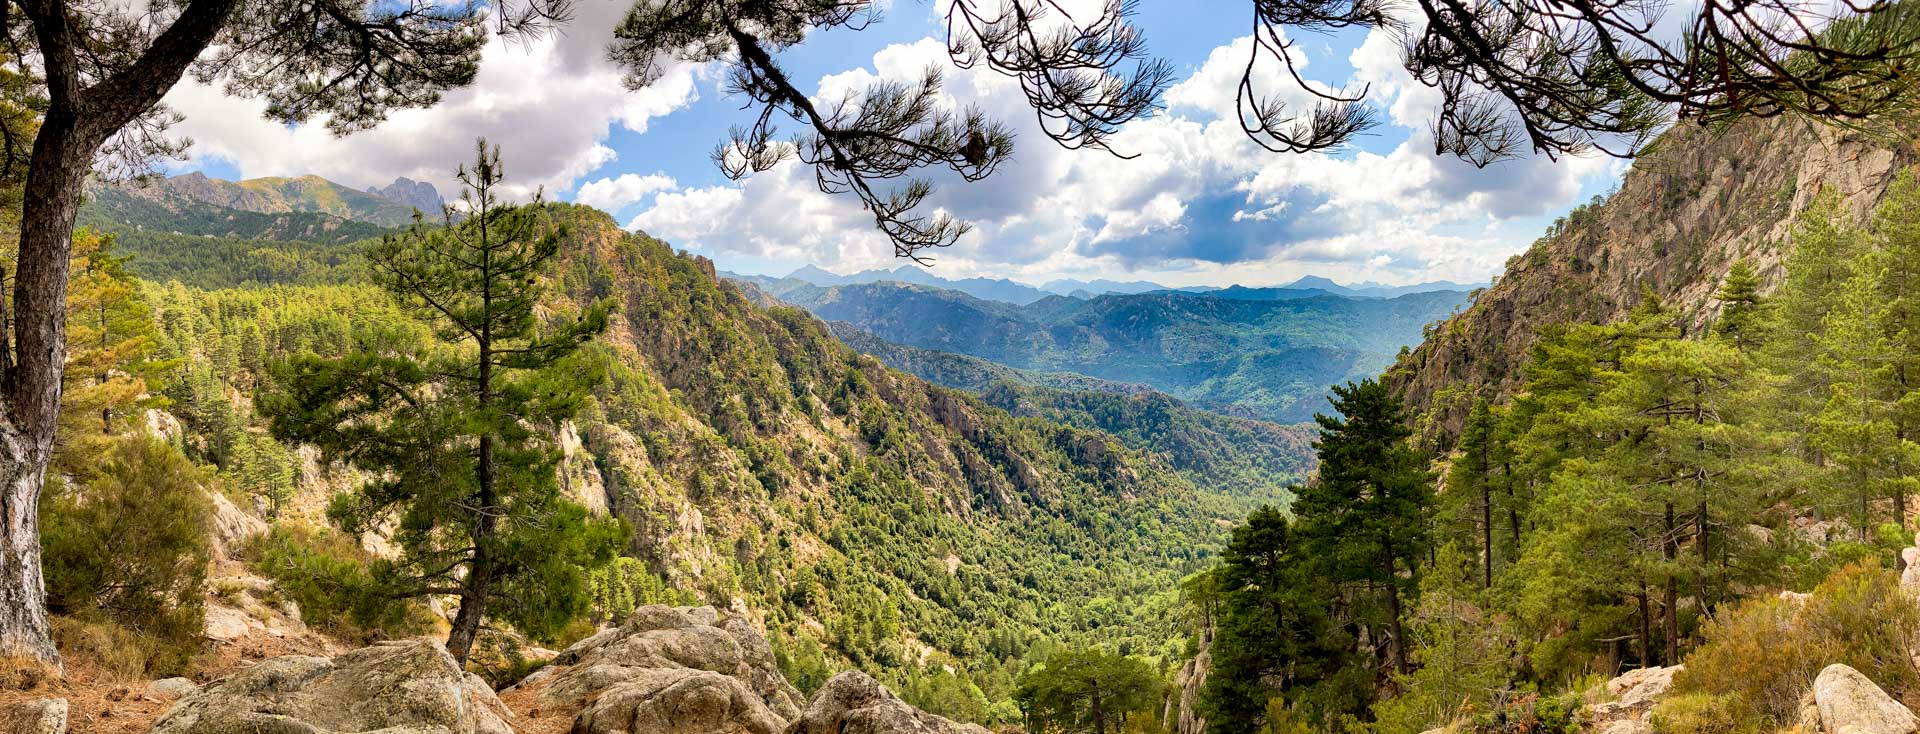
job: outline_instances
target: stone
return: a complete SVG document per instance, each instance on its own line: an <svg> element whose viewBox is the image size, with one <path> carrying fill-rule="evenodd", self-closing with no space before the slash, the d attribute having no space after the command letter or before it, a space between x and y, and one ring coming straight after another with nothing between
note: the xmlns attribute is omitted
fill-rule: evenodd
<svg viewBox="0 0 1920 734"><path fill-rule="evenodd" d="M1814 681L1812 695L1822 731L1828 734L1911 734L1920 728L1920 722L1908 708L1894 700L1859 671L1843 664L1833 664L1822 670Z"/></svg>
<svg viewBox="0 0 1920 734"><path fill-rule="evenodd" d="M786 722L767 707L766 703L740 679L709 671L685 669L645 669L632 672L599 693L579 714L572 730L574 734L628 734L642 732L653 734L781 734Z"/></svg>
<svg viewBox="0 0 1920 734"><path fill-rule="evenodd" d="M601 630L553 656L549 663L513 687L534 693L542 707L578 710L574 731L580 734L657 731L679 734L759 734L778 731L799 712L803 697L780 673L767 638L748 619L709 607L675 608L651 604L634 610L621 625Z"/></svg>
<svg viewBox="0 0 1920 734"><path fill-rule="evenodd" d="M1609 681L1606 685L1606 691L1614 699L1588 706L1588 718L1597 725L1624 720L1644 721L1646 716L1664 693L1670 688L1674 677L1684 666L1643 668L1629 671Z"/></svg>
<svg viewBox="0 0 1920 734"><path fill-rule="evenodd" d="M181 677L174 677L155 680L148 684L145 691L145 695L161 701L177 699L199 692L200 686L192 680Z"/></svg>
<svg viewBox="0 0 1920 734"><path fill-rule="evenodd" d="M69 704L65 698L39 698L0 707L0 730L12 734L68 734Z"/></svg>
<svg viewBox="0 0 1920 734"><path fill-rule="evenodd" d="M892 734L898 732L914 732L922 734L989 734L986 728L972 724L961 724L917 709L900 700L873 678L856 671L848 671L835 676L826 683L799 717L787 729L785 734Z"/></svg>
<svg viewBox="0 0 1920 734"><path fill-rule="evenodd" d="M149 734L364 734L513 734L505 719L508 711L481 679L462 670L440 643L426 639L378 643L333 657L287 656L266 660L210 684L176 702L153 726Z"/></svg>

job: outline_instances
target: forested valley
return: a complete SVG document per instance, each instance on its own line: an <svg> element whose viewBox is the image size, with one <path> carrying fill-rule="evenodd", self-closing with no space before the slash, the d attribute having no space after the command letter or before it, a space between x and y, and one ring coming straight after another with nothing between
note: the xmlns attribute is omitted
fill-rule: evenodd
<svg viewBox="0 0 1920 734"><path fill-rule="evenodd" d="M710 0L413 2L198 0L154 4L0 0L0 479L0 734L1920 734L1920 134L1920 5L1811 8L1786 0L1669 9L1658 2L1405 5L1252 0L1252 34L1154 57L1135 19L1198 34L1214 17L1116 0L1071 10L1051 0L944 3L848 71L815 55L874 26L891 3ZM648 129L728 130L697 175ZM1311 54L1346 56L1346 89L1302 74ZM867 269L845 276L797 258L835 258ZM707 92L748 122L720 126ZM1356 140L1384 128L1400 139L1378 150ZM230 137L197 146L185 129Z"/></svg>

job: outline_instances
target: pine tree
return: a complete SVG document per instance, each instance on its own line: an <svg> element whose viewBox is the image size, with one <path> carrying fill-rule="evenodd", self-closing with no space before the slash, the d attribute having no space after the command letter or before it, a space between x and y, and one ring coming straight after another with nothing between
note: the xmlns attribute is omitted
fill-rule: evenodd
<svg viewBox="0 0 1920 734"><path fill-rule="evenodd" d="M112 236L83 230L74 234L73 278L69 281L67 329L70 351L64 372L58 445L52 466L69 476L84 479L99 465L98 457L113 446L112 438L128 429L130 421L144 408L165 406L166 400L158 395L161 378L178 363L157 358L157 333L150 312L137 291L135 279L125 266L127 258L114 255Z"/></svg>
<svg viewBox="0 0 1920 734"><path fill-rule="evenodd" d="M497 152L481 142L475 164L459 169L466 217L456 223L450 208L442 228L421 228L379 243L368 255L378 283L432 324L442 346L422 344L388 333L366 334L360 350L340 358L301 356L277 368L278 390L261 401L277 438L316 444L330 458L354 465L377 478L334 499L328 517L352 535L390 526L401 555L375 568L377 576L398 595L457 595L460 604L446 644L457 659L466 659L486 615L496 615L529 635L546 636L584 610L589 600L583 579L586 571L609 562L626 534L618 521L589 520L584 509L564 497L556 473L560 456L550 433L577 412L600 372L570 355L606 328L608 305L596 305L575 318L540 318L542 268L557 254L562 234L546 222L542 205L507 206L496 197L503 175Z"/></svg>
<svg viewBox="0 0 1920 734"><path fill-rule="evenodd" d="M1904 532L1907 526L1907 498L1920 488L1920 416L1920 213L1920 180L1911 168L1899 174L1874 212L1872 226L1877 246L1874 260L1880 267L1878 290L1881 307L1881 332L1886 335L1889 361L1885 376L1892 428L1892 463L1886 485L1894 500L1894 518Z"/></svg>
<svg viewBox="0 0 1920 734"><path fill-rule="evenodd" d="M1456 497L1454 505L1471 500L1467 509L1477 530L1477 544L1480 551L1482 570L1482 588L1489 588L1493 585L1495 557L1494 536L1495 483L1500 450L1498 433L1499 419L1488 401L1480 399L1474 405L1463 426L1457 448L1458 454L1447 473L1447 493Z"/></svg>
<svg viewBox="0 0 1920 734"><path fill-rule="evenodd" d="M1753 351L1764 342L1766 324L1762 298L1759 294L1760 282L1749 261L1743 258L1734 263L1714 297L1721 305L1721 316L1714 326L1714 332L1742 351Z"/></svg>
<svg viewBox="0 0 1920 734"><path fill-rule="evenodd" d="M1315 415L1321 432L1316 446L1319 460L1318 478L1300 491L1293 508L1300 519L1300 534L1318 563L1319 573L1341 590L1355 622L1376 632L1374 638L1387 640L1386 660L1398 674L1410 671L1402 618L1417 591L1417 566L1427 555L1429 511L1433 502L1432 478L1426 469L1426 461L1407 442L1411 435L1398 397L1385 384L1369 379L1332 388L1332 404L1341 416Z"/></svg>
<svg viewBox="0 0 1920 734"><path fill-rule="evenodd" d="M1201 705L1210 730L1231 734L1248 734L1260 729L1272 701L1282 700L1310 708L1323 719L1359 709L1356 699L1372 682L1352 675L1362 669L1355 653L1356 640L1334 619L1330 601L1334 591L1314 573L1315 561L1286 515L1268 505L1251 512L1242 526L1236 528L1209 585L1219 592L1219 620L1212 650L1212 666L1203 689Z"/></svg>
<svg viewBox="0 0 1920 734"><path fill-rule="evenodd" d="M1904 450L1896 436L1893 396L1890 391L1893 345L1882 330L1887 314L1878 286L1884 270L1873 258L1843 285L1833 306L1823 317L1823 330L1815 335L1813 367L1827 379L1825 400L1809 416L1808 444L1840 469L1831 486L1831 495L1848 509L1860 540L1869 540L1876 522L1874 505L1878 499L1889 496L1897 478L1896 469Z"/></svg>

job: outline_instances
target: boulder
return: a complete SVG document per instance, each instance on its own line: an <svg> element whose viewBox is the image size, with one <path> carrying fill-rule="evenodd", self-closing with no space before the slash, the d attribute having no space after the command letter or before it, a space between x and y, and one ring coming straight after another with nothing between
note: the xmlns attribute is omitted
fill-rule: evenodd
<svg viewBox="0 0 1920 734"><path fill-rule="evenodd" d="M1920 723L1909 709L1893 699L1859 671L1842 664L1833 664L1822 670L1814 681L1812 695L1821 730L1829 734L1911 734L1920 728Z"/></svg>
<svg viewBox="0 0 1920 734"><path fill-rule="evenodd" d="M68 734L69 707L67 700L63 698L39 698L0 707L0 730L12 734Z"/></svg>
<svg viewBox="0 0 1920 734"><path fill-rule="evenodd" d="M569 647L513 688L517 691L531 691L544 706L579 711L574 731L584 734L655 731L683 734L769 734L784 728L786 721L798 715L803 697L779 672L769 642L749 620L710 607L676 608L654 605L637 608L620 626L605 629Z"/></svg>
<svg viewBox="0 0 1920 734"><path fill-rule="evenodd" d="M1635 669L1608 681L1606 691L1614 700L1594 704L1588 707L1588 717L1596 726L1618 721L1634 721L1643 724L1660 697L1671 687L1674 677L1685 666L1672 666Z"/></svg>
<svg viewBox="0 0 1920 734"><path fill-rule="evenodd" d="M145 693L149 697L163 701L181 698L199 692L200 686L190 679L177 677L155 680L147 685Z"/></svg>
<svg viewBox="0 0 1920 734"><path fill-rule="evenodd" d="M770 710L763 700L740 679L709 671L682 669L640 669L599 693L576 718L573 734L630 734L640 732L652 734L780 734L786 722Z"/></svg>
<svg viewBox="0 0 1920 734"><path fill-rule="evenodd" d="M919 710L900 700L874 679L858 671L848 671L835 676L826 683L801 715L786 729L786 734L891 734L897 732L914 732L922 734L988 734L988 730L978 725L957 723Z"/></svg>
<svg viewBox="0 0 1920 734"><path fill-rule="evenodd" d="M266 660L212 683L176 702L155 724L149 734L254 734L258 732L285 732L292 734L513 734L504 719L506 709L481 679L463 670L440 643L426 639L379 643L334 657L287 656Z"/></svg>

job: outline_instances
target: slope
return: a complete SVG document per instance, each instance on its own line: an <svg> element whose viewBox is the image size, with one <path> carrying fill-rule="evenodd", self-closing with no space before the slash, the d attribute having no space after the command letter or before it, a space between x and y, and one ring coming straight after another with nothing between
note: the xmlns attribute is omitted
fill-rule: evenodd
<svg viewBox="0 0 1920 734"><path fill-rule="evenodd" d="M1504 397L1519 386L1519 368L1542 328L1555 324L1617 321L1648 293L1679 309L1694 328L1711 317L1716 307L1711 297L1732 263L1746 257L1770 288L1779 281L1781 260L1791 248L1790 221L1822 191L1833 190L1843 200L1843 209L1855 218L1866 217L1898 170L1920 159L1912 144L1893 144L1822 126L1784 119L1744 121L1723 132L1686 125L1669 131L1652 153L1635 162L1617 192L1578 208L1554 224L1528 251L1509 260L1504 274L1475 298L1469 308L1442 324L1388 371L1388 378L1405 392L1411 406L1427 412L1422 422L1444 434L1457 428L1474 396Z"/></svg>
<svg viewBox="0 0 1920 734"><path fill-rule="evenodd" d="M1023 370L1077 373L1109 381L1141 383L1205 409L1282 422L1300 422L1325 407L1321 397L1329 384L1373 373L1390 364L1398 350L1419 340L1423 325L1449 314L1467 295L1459 292L1430 292L1383 299L1308 294L1297 298L1243 299L1167 291L1080 299L1054 296L1023 306L982 300L951 291L896 282L792 289L780 297L830 321L844 321L888 341L926 349L971 355Z"/></svg>
<svg viewBox="0 0 1920 734"><path fill-rule="evenodd" d="M619 229L609 216L589 209L553 204L553 219L571 228L551 310L609 298L620 306L614 330L591 351L610 374L577 426L559 438L570 454L564 475L577 498L625 517L636 531L630 550L664 598L761 609L782 650L798 668L825 655L879 673L910 691L938 685L962 692L940 712L979 720L988 705L1007 704L1013 678L1034 643L1092 637L1170 660L1178 651L1176 581L1204 564L1243 501L1194 484L1157 454L1136 451L1107 433L1009 413L977 398L893 371L835 341L825 325L797 308L758 308L738 288L716 279L711 263ZM167 392L187 429L184 445L250 491L271 493L274 482L295 481L286 522L317 522L324 496L347 480L257 436L247 404L265 361L300 350L335 351L369 329L411 328L381 293L350 282L207 291L177 283L147 287L170 354L187 362Z"/></svg>

